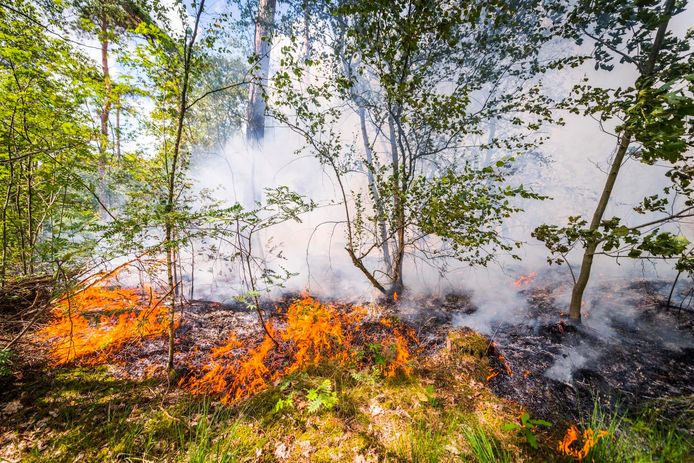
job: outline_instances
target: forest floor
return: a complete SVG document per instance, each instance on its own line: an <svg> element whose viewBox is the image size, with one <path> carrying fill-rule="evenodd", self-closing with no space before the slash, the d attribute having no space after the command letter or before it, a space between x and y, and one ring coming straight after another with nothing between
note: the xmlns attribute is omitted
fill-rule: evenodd
<svg viewBox="0 0 694 463"><path fill-rule="evenodd" d="M279 379L263 392L233 405L223 405L213 398L193 395L167 381L152 365L160 365L165 352L163 339L148 339L122 350L110 364L101 366L71 365L52 369L38 362L2 386L0 394L0 462L153 461L227 462L246 461L269 462L379 462L383 461L434 462L444 461L519 462L576 461L587 442L594 440L582 460L600 462L629 461L694 461L694 407L691 392L691 376L678 387L628 404L622 411L612 401L589 396L586 389L571 389L564 383L527 370L532 362L545 369L549 366L533 357L522 360L539 331L544 348L533 350L541 358L552 338L556 348L564 338L581 334L561 324L534 330L523 342L509 343L503 328L495 332L496 341L470 329L453 327L456 317L473 311L466 296L452 296L440 301L431 300L426 319L403 318L417 328L420 344L411 361L412 372L389 378L375 366L353 366L327 361ZM199 302L191 304L182 322L178 347L186 363L195 369L197 354L223 339L226 326L245 326L252 331L253 314L235 307ZM666 362L659 350L645 356L643 362L661 361L676 375L688 375L692 361L682 357ZM558 447L574 424L578 435L570 447L576 456L566 456ZM606 372L598 379L608 385L625 373L594 363ZM521 416L528 411L527 419L550 420L551 427L534 421L523 425ZM643 350L643 344L627 344L615 359L619 361L633 345ZM647 369L640 368L645 382L654 382ZM551 298L533 292L546 305Z"/></svg>

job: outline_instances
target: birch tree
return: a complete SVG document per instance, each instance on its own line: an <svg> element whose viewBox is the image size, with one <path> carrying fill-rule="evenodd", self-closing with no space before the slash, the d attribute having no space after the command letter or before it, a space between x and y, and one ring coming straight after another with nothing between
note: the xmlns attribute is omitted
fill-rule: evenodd
<svg viewBox="0 0 694 463"><path fill-rule="evenodd" d="M402 1L342 2L323 13L324 52L306 61L296 40L286 48L273 82L278 94L278 105L271 113L303 136L310 150L335 178L344 212L345 248L349 258L375 288L389 296L404 290L404 263L407 256L444 264L452 259L475 265L487 265L498 251L512 253L520 243L508 240L499 233L500 224L510 215L520 211L518 199L540 199L538 195L520 185L507 184L506 175L513 161L512 154L519 154L542 142L530 133L550 116L536 78L542 69L536 54L553 33L550 19L562 10L554 3L533 2L522 6L501 3L484 6L474 3ZM484 142L473 146L472 139L480 139L490 119L506 118L518 129L503 139L492 137L487 145L506 149L508 155L495 165L479 168L471 159ZM358 142L354 143L338 128L357 113ZM361 174L367 178L367 193L350 186ZM318 75L310 85L298 85L306 73ZM381 265L375 265L371 254L378 249L382 255ZM514 83L499 92L502 79Z"/></svg>
<svg viewBox="0 0 694 463"><path fill-rule="evenodd" d="M694 63L691 51L692 31L682 38L676 38L669 29L670 19L684 11L686 3L672 0L632 3L605 0L596 2L579 2L572 12L564 29L564 34L580 43L591 40L594 45L592 59L596 69L611 72L615 61L633 67L637 74L636 81L627 88L600 88L583 81L575 86L572 95L559 106L572 112L598 118L602 123L615 121L617 142L606 178L590 222L579 216L569 217L568 226L544 225L535 230L534 235L545 243L554 255L550 262L565 263L567 253L577 245L583 248L581 266L573 285L569 314L571 320L580 321L584 293L589 281L595 256L600 254L616 257L676 259L678 271L690 270L693 266L691 254L687 254L688 240L683 236L661 229L663 225L694 215L694 200L691 181L694 171L692 153L693 80ZM646 197L633 209L642 214L655 214L654 218L639 224L624 224L620 217L605 217L623 164L631 159L649 165L664 163L669 166L667 176L672 182L661 195Z"/></svg>
<svg viewBox="0 0 694 463"><path fill-rule="evenodd" d="M255 24L254 45L254 53L252 60L254 67L254 75L250 86L248 99L246 136L248 141L258 144L263 141L265 134L265 120L266 106L265 89L268 83L273 29L275 18L276 0L258 0L258 6Z"/></svg>

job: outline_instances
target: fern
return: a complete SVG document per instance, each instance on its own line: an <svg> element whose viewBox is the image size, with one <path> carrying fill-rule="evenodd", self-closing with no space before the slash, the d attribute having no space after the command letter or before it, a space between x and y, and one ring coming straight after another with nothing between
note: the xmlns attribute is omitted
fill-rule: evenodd
<svg viewBox="0 0 694 463"><path fill-rule="evenodd" d="M316 413L322 408L329 410L333 408L338 403L337 393L333 391L330 379L325 379L319 386L314 389L307 389L306 399L308 400L308 413Z"/></svg>

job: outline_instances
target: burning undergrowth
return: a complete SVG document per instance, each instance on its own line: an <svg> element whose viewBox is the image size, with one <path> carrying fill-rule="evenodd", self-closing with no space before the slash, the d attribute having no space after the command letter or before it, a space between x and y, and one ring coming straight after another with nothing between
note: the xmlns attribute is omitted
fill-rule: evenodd
<svg viewBox="0 0 694 463"><path fill-rule="evenodd" d="M122 287L117 280L117 273L98 275L83 284L80 289L67 293L53 306L51 321L37 333L39 338L49 343L49 358L54 365L63 365L75 361L95 365L105 363L126 346L137 343L146 338L158 338L167 332L169 310L162 297L156 294L151 287L132 288Z"/></svg>
<svg viewBox="0 0 694 463"><path fill-rule="evenodd" d="M367 310L359 306L349 307L324 304L306 294L291 303L285 312L268 323L266 336L257 342L257 336L241 338L232 330L225 343L212 349L210 355L200 367L202 374L194 374L180 382L184 387L195 394L210 394L220 396L222 403L232 403L260 392L281 378L295 372L327 361L344 365L360 365L371 364L380 368L384 376L391 377L398 373L409 374L410 349L417 344L417 340L413 330L397 320L382 317L377 323L366 319Z"/></svg>
<svg viewBox="0 0 694 463"><path fill-rule="evenodd" d="M497 394L520 404L537 415L559 422L576 422L583 411L591 409L596 398L609 410L617 404L635 409L652 399L694 395L691 379L694 375L694 317L688 312L669 312L661 306L664 283L644 282L604 285L589 302L583 326L570 325L562 310L568 286L550 278L532 274L517 279L513 287L527 303L520 321L493 323L487 333L485 356L490 360L486 380ZM448 333L457 326L463 326L486 309L479 302L475 303L469 294L460 293L438 298L416 298L363 306L348 304L324 303L308 295L292 295L266 302L267 332L261 327L255 314L240 303L224 304L206 301L192 301L182 305L177 315L176 350L177 369L184 374L180 385L191 393L217 396L223 403L235 403L270 387L284 377L326 361L356 367L373 366L385 377L408 372L415 354L427 357L444 348ZM43 338L51 340L51 358L56 365L75 361L90 364L108 363L115 377L137 379L163 375L166 362L166 307L152 291L121 288L111 282L91 286L60 302L54 310L55 320L41 331Z"/></svg>
<svg viewBox="0 0 694 463"><path fill-rule="evenodd" d="M410 373L411 354L418 346L417 336L412 327L396 318L386 316L378 310L349 304L323 304L307 294L277 300L275 309L268 312L265 326L258 322L256 315L239 304L224 304L202 301L187 302L176 316L176 359L179 371L184 375L178 384L193 394L217 396L222 403L233 403L261 392L283 377L326 361L345 366L374 366L386 377ZM51 321L39 331L40 337L49 343L48 357L55 366L76 363L86 365L108 364L116 376L125 379L141 379L164 375L167 350L165 338L170 310L150 288L126 288L119 286L114 274L65 296L54 306Z"/></svg>

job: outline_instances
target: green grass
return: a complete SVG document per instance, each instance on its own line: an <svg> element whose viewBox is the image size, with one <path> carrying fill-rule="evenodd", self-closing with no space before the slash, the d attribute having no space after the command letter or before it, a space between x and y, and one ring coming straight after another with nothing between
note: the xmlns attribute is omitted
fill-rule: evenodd
<svg viewBox="0 0 694 463"><path fill-rule="evenodd" d="M406 432L402 434L399 441L395 443L395 455L399 461L405 461L413 463L435 463L442 460L446 452L446 446L449 440L446 431L432 427L432 422L416 422Z"/></svg>
<svg viewBox="0 0 694 463"><path fill-rule="evenodd" d="M464 426L463 433L468 444L471 452L474 458L477 463L511 463L511 454L500 445L494 438L490 437L484 428L478 424Z"/></svg>
<svg viewBox="0 0 694 463"><path fill-rule="evenodd" d="M631 462L694 462L694 442L691 437L694 427L694 397L684 397L677 399L662 400L651 403L639 413L631 416L620 412L607 413L595 402L592 412L582 424L583 428L589 427L595 430L605 430L609 434L597 443L587 458L596 463Z"/></svg>
<svg viewBox="0 0 694 463"><path fill-rule="evenodd" d="M459 461L467 446L462 436L460 423L478 416L485 419L491 415L507 421L519 411L486 391L478 377L487 369L476 365L481 360L461 349L442 364L420 369L411 377L384 378L376 369L356 370L332 364L320 365L285 378L277 385L236 406L222 406L209 398L194 397L176 388L168 389L165 380L129 381L116 378L105 368L64 368L22 386L13 395L21 398L22 407L6 424L26 448L11 457L26 462L70 462L76 459L85 462L120 461L212 462L277 461L276 454L285 453L288 461L353 461L360 456L380 461L437 462ZM330 383L330 406L311 407L308 392ZM277 401L291 399L291 405L277 411ZM471 390L469 371L474 371L477 390ZM472 393L480 394L475 401L468 398ZM441 384L440 377L449 379Z"/></svg>

